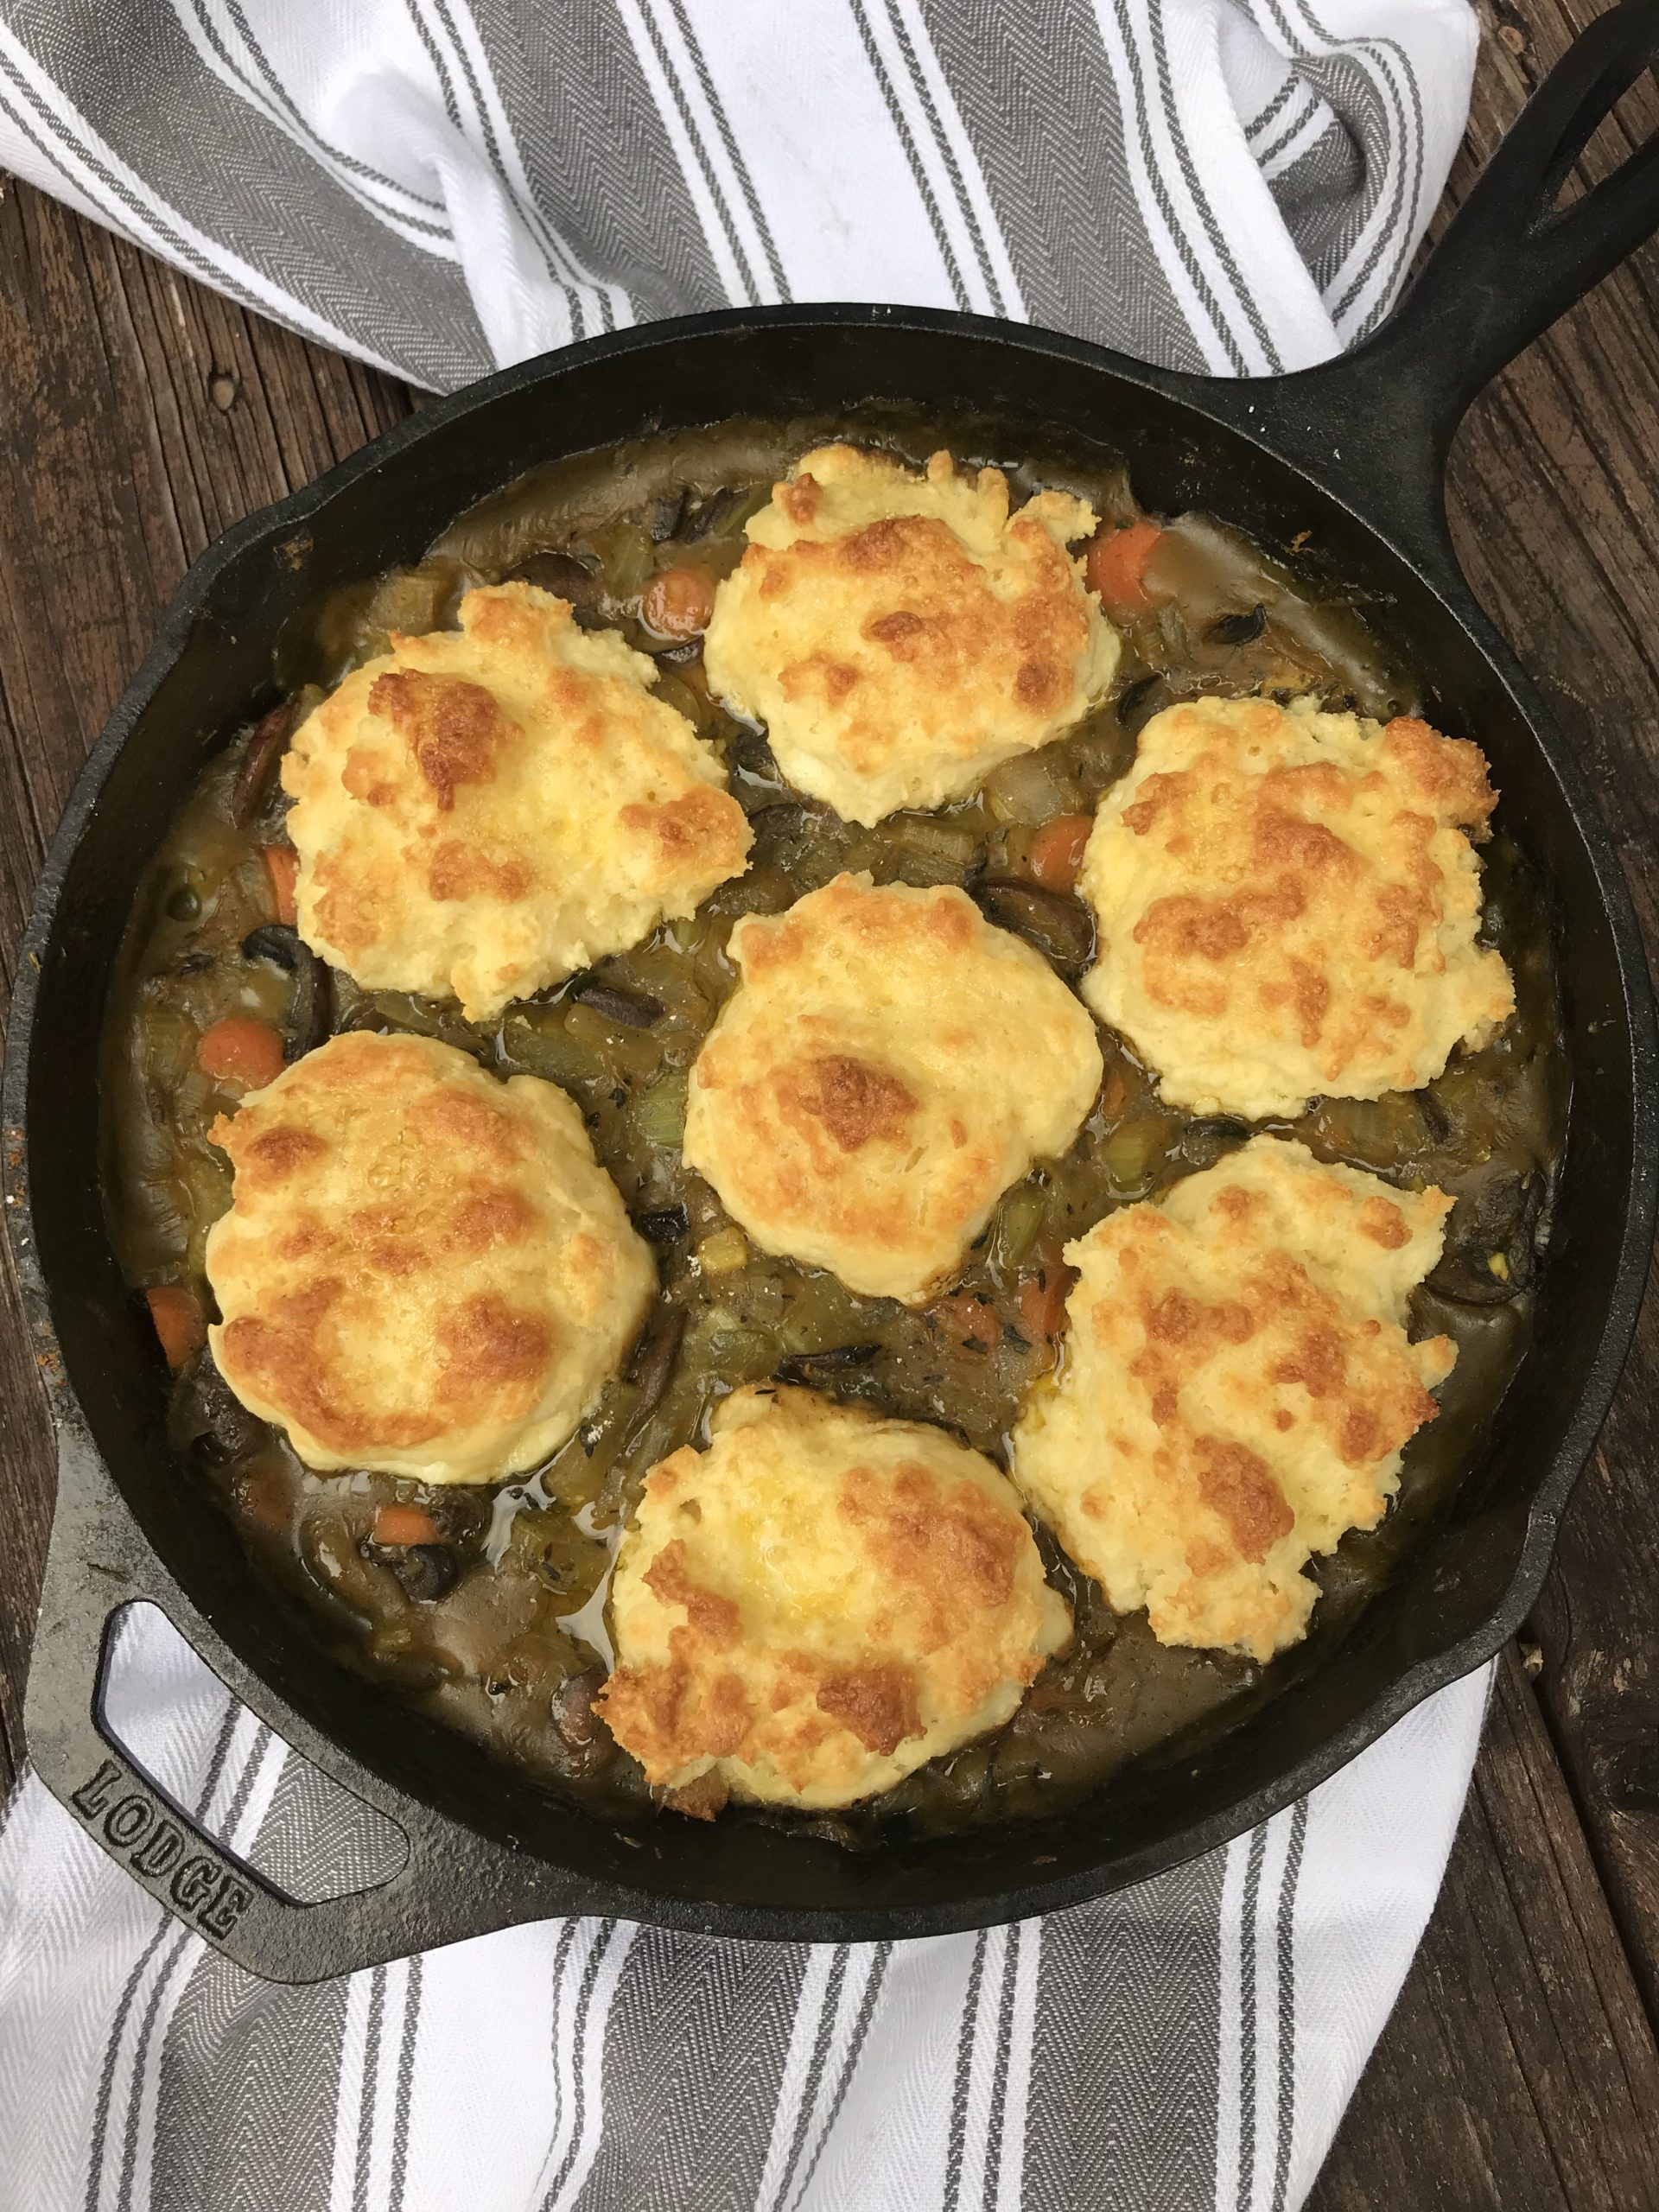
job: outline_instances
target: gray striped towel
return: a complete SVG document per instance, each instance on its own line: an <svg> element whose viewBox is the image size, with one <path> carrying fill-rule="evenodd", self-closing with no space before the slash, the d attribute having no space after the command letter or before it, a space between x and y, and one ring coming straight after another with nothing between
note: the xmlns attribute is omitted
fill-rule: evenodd
<svg viewBox="0 0 1659 2212"><path fill-rule="evenodd" d="M1465 0L0 0L0 161L140 244L296 330L433 387L626 323L722 304L839 297L924 302L1033 320L1192 370L1259 374L1308 365L1357 340L1387 312L1444 181L1465 112L1477 31ZM1484 1679L1444 1691L1300 1806L1194 1865L1095 1906L982 1934L898 1945L746 1947L595 1921L523 1928L308 1990L258 1985L169 1920L27 1778L10 1801L0 1845L0 2193L11 2212L1282 2212L1302 2202L1405 1972L1437 1892L1478 1739ZM342 1815L340 1794L234 1703L157 1615L126 1616L110 1691L112 1724L155 1777L279 1885L303 1898L349 1889L373 1873L375 1840Z"/></svg>
<svg viewBox="0 0 1659 2212"><path fill-rule="evenodd" d="M1356 341L1387 313L1442 187L1465 121L1478 31L1467 0L0 0L0 157L20 175L262 313L419 384L443 389L576 338L660 316L742 303L853 298L928 304L1030 320L1191 371L1259 375L1308 365Z"/></svg>
<svg viewBox="0 0 1659 2212"><path fill-rule="evenodd" d="M267 1986L225 1961L115 1867L32 1777L12 1797L0 1842L0 2202L8 2212L1283 2212L1301 2203L1404 1975L1438 1891L1479 1736L1487 1676L1442 1691L1299 1806L1196 1863L1099 1904L987 1932L890 1945L747 1946L592 1920L512 1929L308 1989ZM108 1694L111 1725L156 1779L278 1886L307 1899L372 1879L378 1840L344 1812L342 1794L235 1702L152 1607L125 1614Z"/></svg>

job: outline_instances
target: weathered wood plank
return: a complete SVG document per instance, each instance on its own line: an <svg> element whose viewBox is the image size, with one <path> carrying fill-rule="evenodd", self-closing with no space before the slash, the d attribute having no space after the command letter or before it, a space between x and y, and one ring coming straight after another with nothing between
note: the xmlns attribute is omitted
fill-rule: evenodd
<svg viewBox="0 0 1659 2212"><path fill-rule="evenodd" d="M1652 462L1659 409L1659 248L1649 245L1517 361L1471 410L1455 453L1450 484L1454 532L1470 582L1535 673L1597 782L1652 951L1659 938L1659 482ZM1537 1691L1647 2003L1649 2019L1659 2023L1659 1491L1653 1477L1659 1433L1659 1305L1650 1294L1617 1404L1563 1524L1554 1566L1532 1628L1543 1656ZM1591 0L1527 0L1523 52L1490 40L1471 128L1471 155L1484 154L1535 79L1596 10ZM1592 144L1586 174L1603 175L1645 134L1659 131L1659 81L1646 76Z"/></svg>
<svg viewBox="0 0 1659 2212"><path fill-rule="evenodd" d="M1501 1668L1476 1781L1436 1914L1371 2068L1363 2079L1309 2203L1309 2212L1378 2212L1378 2208L1444 2208L1448 2212L1647 2212L1659 2202L1659 2054L1529 1683L1512 1651Z"/></svg>
<svg viewBox="0 0 1659 2212"><path fill-rule="evenodd" d="M315 477L406 410L410 396L378 373L318 350L188 282L25 188L10 185L0 198L0 388L10 396L0 458L0 810L10 833L0 842L0 1003L9 997L11 969L45 847L89 746L144 651L160 612L192 558L233 520ZM17 1315L8 1251L0 1316L0 1785L22 1751L17 1715L53 1491L45 1410Z"/></svg>
<svg viewBox="0 0 1659 2212"><path fill-rule="evenodd" d="M1609 2132L1597 2098L1560 2102L1565 2055L1577 2045L1618 2060L1637 2035L1622 1989L1612 2004L1618 2023L1572 2012L1599 1972L1619 1980L1601 1926L1587 1939L1560 1913L1594 1910L1599 1885L1650 2023L1659 2013L1659 1509L1651 1478L1659 1393L1659 1313L1650 1294L1629 1371L1599 1449L1575 1495L1535 1624L1537 1724L1527 1723L1532 1688L1508 1676L1439 1912L1313 2201L1324 2212L1389 2203L1501 2208L1651 2202L1659 2153L1637 2134L1641 2163L1618 2182L1580 2170L1595 2147L1629 2151L1623 2124ZM1452 461L1449 503L1459 551L1474 589L1518 647L1596 775L1652 947L1659 918L1659 737L1653 709L1659 668L1659 498L1649 461L1659 408L1659 255L1649 246L1510 369L1470 414ZM1486 30L1468 142L1452 181L1454 198L1570 35L1596 11L1584 1L1529 0L1523 8L1484 6ZM1601 175L1659 121L1659 87L1647 79L1589 149L1586 174ZM1581 1849L1553 1789L1535 1726L1547 1727L1581 1825ZM1559 1882L1541 1882L1547 1855L1519 1851L1527 1834L1544 1843ZM1646 2116L1651 2127L1652 2080L1639 2056ZM1563 1976L1564 1958L1578 1959L1587 1979Z"/></svg>

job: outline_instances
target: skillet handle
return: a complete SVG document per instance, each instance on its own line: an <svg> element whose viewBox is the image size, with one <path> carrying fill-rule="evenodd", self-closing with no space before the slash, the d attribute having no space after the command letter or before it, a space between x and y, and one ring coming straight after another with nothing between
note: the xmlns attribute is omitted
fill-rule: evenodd
<svg viewBox="0 0 1659 2212"><path fill-rule="evenodd" d="M105 1716L104 1690L113 1622L135 1600L155 1603L194 1647L216 1642L146 1545L89 1439L67 1423L59 1435L60 1487L27 1692L26 1727L31 1766L91 1838L174 1916L238 1966L268 1981L305 1982L340 1975L523 1920L584 1910L588 1903L569 1877L460 1828L361 1772L332 1777L401 1829L408 1851L401 1866L378 1886L310 1903L291 1898L203 1827L201 1819L161 1788L113 1734ZM238 1681L226 1686L258 1709L258 1685Z"/></svg>
<svg viewBox="0 0 1659 2212"><path fill-rule="evenodd" d="M1446 543L1440 480L1458 423L1477 394L1514 358L1659 228L1659 136L1645 140L1613 174L1570 204L1557 206L1556 196L1579 155L1623 93L1659 58L1659 0L1622 0L1582 33L1537 89L1494 151L1393 315L1373 336L1347 354L1316 368L1250 387L1266 441L1314 470L1338 496L1394 523L1395 537Z"/></svg>
<svg viewBox="0 0 1659 2212"><path fill-rule="evenodd" d="M1559 192L1591 137L1643 71L1659 60L1659 8L1655 0L1625 0L1592 22L1545 79L1495 149L1393 318L1357 358L1402 362L1414 378L1447 442L1471 400L1513 359L1659 228L1659 136L1647 140L1611 175L1567 205L1556 205Z"/></svg>

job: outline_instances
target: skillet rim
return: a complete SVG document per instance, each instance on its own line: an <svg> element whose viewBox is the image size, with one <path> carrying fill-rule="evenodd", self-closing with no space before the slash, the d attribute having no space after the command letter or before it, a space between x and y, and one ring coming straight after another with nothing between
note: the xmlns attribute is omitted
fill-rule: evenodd
<svg viewBox="0 0 1659 2212"><path fill-rule="evenodd" d="M1512 651L1475 601L1451 547L1431 457L1423 455L1426 497L1403 525L1372 518L1347 481L1332 480L1295 428L1297 392L1318 380L1328 393L1360 356L1276 380L1211 379L1156 368L1061 333L949 310L861 303L723 310L639 326L516 364L416 411L313 481L237 523L196 556L163 613L150 648L89 753L49 846L19 952L0 1101L6 1129L6 1208L24 1308L48 1387L64 1480L78 1450L89 1453L127 1522L130 1548L145 1558L151 1586L129 1594L156 1600L218 1675L297 1750L395 1821L399 1801L518 1861L531 1878L525 1892L477 1926L505 1925L549 1910L548 1885L561 1876L603 1909L667 1926L761 1939L845 1941L958 1931L1082 1902L1193 1859L1281 1810L1351 1760L1424 1699L1499 1650L1531 1608L1548 1572L1562 1510L1610 1408L1643 1301L1659 1192L1659 1059L1651 983L1632 897L1585 769ZM780 328L881 330L992 343L1011 353L1043 356L1175 403L1211 425L1247 440L1338 507L1421 580L1459 625L1516 707L1586 849L1609 931L1628 1029L1631 1173L1599 1342L1578 1402L1529 1502L1524 1541L1503 1594L1467 1637L1411 1664L1322 1745L1258 1789L1166 1838L1096 1867L946 1904L816 1910L695 1901L613 1879L602 1885L531 1848L516 1853L392 1783L321 1731L225 1643L149 1544L94 1445L73 1383L48 1363L59 1358L48 1279L35 1239L28 1192L31 1134L26 1109L45 949L54 936L62 883L110 774L161 684L186 649L221 574L245 552L293 535L349 488L397 463L445 425L566 371L641 350L669 353L684 341Z"/></svg>

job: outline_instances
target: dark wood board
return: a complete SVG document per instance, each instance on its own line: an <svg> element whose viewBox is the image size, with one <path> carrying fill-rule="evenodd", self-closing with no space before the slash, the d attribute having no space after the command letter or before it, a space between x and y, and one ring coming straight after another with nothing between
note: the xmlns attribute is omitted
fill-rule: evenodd
<svg viewBox="0 0 1659 2212"><path fill-rule="evenodd" d="M0 443L0 957L5 997L42 855L81 761L144 652L156 621L191 560L235 520L313 479L410 410L411 395L377 372L315 347L195 284L22 185L6 181L0 201L0 375L7 433ZM51 1505L50 1452L42 1395L30 1374L8 1253L0 1335L0 1763L7 1778L21 1754L21 1693Z"/></svg>
<svg viewBox="0 0 1659 2212"><path fill-rule="evenodd" d="M1503 1667L1470 1804L1428 1936L1310 2202L1319 2212L1659 2209L1659 1301L1651 1299L1620 1398L1565 1522L1557 1563L1534 1623ZM306 481L409 409L412 397L377 373L317 349L188 282L21 185L0 185L0 970L9 978L43 849L77 769L190 558L242 513ZM1450 480L1453 524L1471 583L1543 685L1599 781L1652 944L1659 942L1659 252L1649 247L1562 322L1478 402L1461 435ZM48 1434L7 1271L0 1298L0 1788L21 1758L21 1694L53 1489ZM1454 197L1534 81L1593 10L1587 0L1483 0L1484 37L1469 142L1452 179ZM1659 120L1659 94L1637 92L1592 149L1591 171Z"/></svg>
<svg viewBox="0 0 1659 2212"><path fill-rule="evenodd" d="M1644 2212L1659 2204L1659 2053L1529 1681L1513 1649L1502 1662L1473 1789L1429 1932L1311 2198L1311 2212Z"/></svg>
<svg viewBox="0 0 1659 2212"><path fill-rule="evenodd" d="M1569 1505L1548 1588L1522 1641L1532 1672L1509 1665L1436 1917L1310 2202L1311 2212L1357 2212L1358 2207L1539 2208L1659 2204L1659 2149L1631 2123L1654 2109L1654 2027L1659 2021L1659 1300L1649 1290L1630 1365L1599 1446ZM1447 500L1459 551L1473 589L1516 647L1592 769L1635 893L1651 956L1659 941L1659 491L1652 459L1659 433L1659 250L1649 245L1529 350L1471 409L1452 456ZM1599 9L1589 0L1481 0L1483 37L1470 130L1450 188L1454 202L1535 84ZM1593 181L1659 124L1659 89L1650 77L1634 88L1589 148L1582 174ZM1601 2088L1574 2078L1574 2060L1593 2048L1612 2069Z"/></svg>

